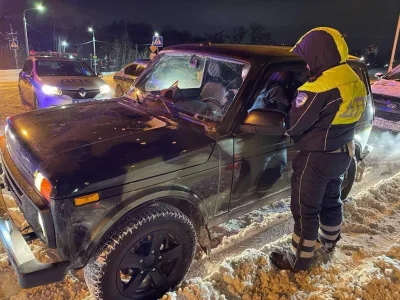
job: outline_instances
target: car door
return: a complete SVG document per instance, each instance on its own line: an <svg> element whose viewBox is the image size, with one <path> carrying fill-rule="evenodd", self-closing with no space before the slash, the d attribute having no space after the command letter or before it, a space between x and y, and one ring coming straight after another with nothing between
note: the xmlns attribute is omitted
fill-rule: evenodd
<svg viewBox="0 0 400 300"><path fill-rule="evenodd" d="M29 64L30 60L26 60L23 67L21 72L19 74L19 82L18 80L19 88L20 92L23 98L25 99L25 91L26 87L25 82L25 78L24 74L28 74L27 71L28 73Z"/></svg>
<svg viewBox="0 0 400 300"><path fill-rule="evenodd" d="M124 70L124 92L126 93L134 82L136 77L135 76L136 69L138 65L137 64L133 64L129 66Z"/></svg>
<svg viewBox="0 0 400 300"><path fill-rule="evenodd" d="M249 203L265 199L279 194L286 195L289 193L292 170L292 162L298 151L293 148L294 142L289 136L283 135L252 133L244 132L241 128L243 121L235 127L234 146L234 162L235 168L234 172L230 206L231 211ZM270 64L263 72L257 85L255 93L246 106L244 114L248 115L248 110L252 107L273 76L278 71L282 71L299 74L306 71L305 64L300 62L285 62ZM291 103L294 97L295 91L303 82L296 83L293 75L285 88L287 91L287 97L288 103ZM287 114L286 119L286 127L288 126L289 120ZM244 120L245 116L239 119Z"/></svg>
<svg viewBox="0 0 400 300"><path fill-rule="evenodd" d="M26 76L25 81L25 99L30 105L34 106L35 104L35 100L34 100L36 96L35 95L34 85L33 85L35 77L34 76L34 68L33 61L31 60L29 60L28 68L27 73L30 76Z"/></svg>
<svg viewBox="0 0 400 300"><path fill-rule="evenodd" d="M21 90L23 94L24 100L31 105L32 105L32 86L31 82L32 78L32 69L33 63L32 65L32 60L27 60L23 68L24 76L20 75L20 84Z"/></svg>

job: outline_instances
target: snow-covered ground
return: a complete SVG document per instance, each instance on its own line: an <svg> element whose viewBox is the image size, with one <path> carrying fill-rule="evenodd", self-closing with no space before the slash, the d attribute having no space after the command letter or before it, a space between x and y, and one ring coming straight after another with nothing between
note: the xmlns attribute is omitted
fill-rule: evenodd
<svg viewBox="0 0 400 300"><path fill-rule="evenodd" d="M400 299L400 237L399 233L400 217L400 174L396 175L400 170L400 135L395 136L388 132L376 131L371 134L370 142L376 147L366 162L367 166L364 182L354 185L352 197L345 205L345 221L343 238L337 252L330 257L318 253L316 264L310 272L295 274L274 269L269 263L268 252L275 247L287 247L289 238L284 235L290 233L292 225L288 199L284 199L239 218L217 226L212 232L212 241L213 249L211 258L203 257L194 262L183 285L163 298L166 299ZM6 255L0 246L0 299L76 299L93 300L85 285L82 272L68 275L63 282L47 286L24 290L19 287L12 267L8 264ZM0 127L7 116L31 109L22 105L19 100L16 80L13 74L0 73ZM40 243L36 241L31 246L39 260L50 260L51 252L46 252ZM12 213L23 228L22 220L18 213L18 209L14 207ZM112 73L103 78L113 87ZM12 207L12 197L6 196L7 204Z"/></svg>

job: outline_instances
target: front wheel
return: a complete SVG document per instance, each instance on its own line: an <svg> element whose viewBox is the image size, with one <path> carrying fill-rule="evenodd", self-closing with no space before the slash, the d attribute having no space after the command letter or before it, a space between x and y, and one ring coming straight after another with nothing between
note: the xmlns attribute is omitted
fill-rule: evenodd
<svg viewBox="0 0 400 300"><path fill-rule="evenodd" d="M154 204L130 213L117 223L102 240L98 248L86 267L84 272L86 281L90 291L98 299L158 299L182 280L186 274L193 259L197 240L194 228L189 218L176 208L162 204Z"/></svg>
<svg viewBox="0 0 400 300"><path fill-rule="evenodd" d="M349 168L348 169L344 176L344 178L341 189L341 200L345 200L349 195L356 178L357 168L357 162L355 157L352 157Z"/></svg>
<svg viewBox="0 0 400 300"><path fill-rule="evenodd" d="M116 97L122 97L124 94L123 88L119 85L117 85L116 88Z"/></svg>

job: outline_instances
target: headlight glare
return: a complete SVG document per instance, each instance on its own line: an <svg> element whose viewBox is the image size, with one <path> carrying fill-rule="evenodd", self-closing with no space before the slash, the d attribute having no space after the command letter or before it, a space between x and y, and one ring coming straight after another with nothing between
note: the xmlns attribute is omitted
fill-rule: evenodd
<svg viewBox="0 0 400 300"><path fill-rule="evenodd" d="M44 85L42 88L43 93L47 95L61 95L62 93L60 88L47 85Z"/></svg>
<svg viewBox="0 0 400 300"><path fill-rule="evenodd" d="M103 94L107 94L111 92L111 89L109 85L104 85L100 87L100 94L105 95Z"/></svg>

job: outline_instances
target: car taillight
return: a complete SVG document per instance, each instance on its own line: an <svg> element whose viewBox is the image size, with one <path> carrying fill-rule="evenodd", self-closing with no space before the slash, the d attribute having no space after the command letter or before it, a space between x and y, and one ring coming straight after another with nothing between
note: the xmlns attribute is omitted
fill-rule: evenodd
<svg viewBox="0 0 400 300"><path fill-rule="evenodd" d="M48 179L43 176L39 171L36 171L34 179L35 179L35 186L36 188L47 202L50 202L50 197L52 189L52 186Z"/></svg>

